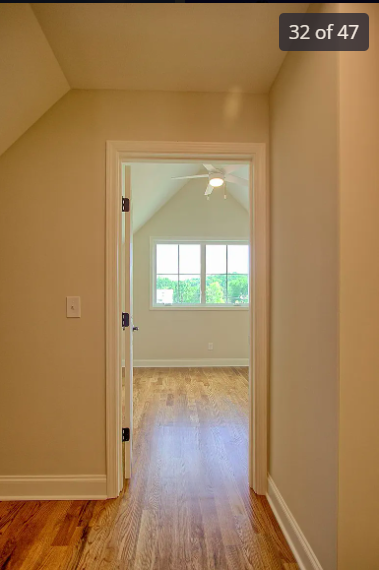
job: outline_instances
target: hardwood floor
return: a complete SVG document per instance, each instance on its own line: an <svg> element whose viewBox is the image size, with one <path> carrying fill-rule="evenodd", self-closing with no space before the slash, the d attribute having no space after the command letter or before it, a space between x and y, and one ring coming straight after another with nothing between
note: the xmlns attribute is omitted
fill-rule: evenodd
<svg viewBox="0 0 379 570"><path fill-rule="evenodd" d="M104 570L113 569L138 570L294 570L298 568L265 498L256 496L249 488L247 475L248 425L247 397L248 393L247 368L199 368L195 369L136 369L134 383L134 475L118 499L103 501L38 501L0 503L0 569Z"/></svg>

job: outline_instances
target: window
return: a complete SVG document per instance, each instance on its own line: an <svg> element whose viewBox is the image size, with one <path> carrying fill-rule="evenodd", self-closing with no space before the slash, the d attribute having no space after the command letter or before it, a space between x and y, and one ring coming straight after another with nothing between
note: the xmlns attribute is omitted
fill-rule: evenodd
<svg viewBox="0 0 379 570"><path fill-rule="evenodd" d="M236 241L193 241L189 242L181 241L167 241L155 240L153 244L153 307L177 306L192 307L249 307L249 247L246 242Z"/></svg>

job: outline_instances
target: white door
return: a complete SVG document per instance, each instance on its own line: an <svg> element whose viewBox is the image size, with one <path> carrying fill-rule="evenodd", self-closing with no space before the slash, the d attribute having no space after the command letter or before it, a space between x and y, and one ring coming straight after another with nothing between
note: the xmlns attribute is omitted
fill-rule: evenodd
<svg viewBox="0 0 379 570"><path fill-rule="evenodd" d="M129 323L123 329L125 353L124 351L125 371L122 418L122 427L129 431L129 441L123 442L124 472L124 478L128 480L131 476L132 464L132 433L133 411L133 331L137 328L133 326L133 238L131 198L131 166L124 166L124 170L123 197L129 201L129 212L123 213L123 233L125 237L124 242L123 268L125 276L123 298L123 312L129 316Z"/></svg>

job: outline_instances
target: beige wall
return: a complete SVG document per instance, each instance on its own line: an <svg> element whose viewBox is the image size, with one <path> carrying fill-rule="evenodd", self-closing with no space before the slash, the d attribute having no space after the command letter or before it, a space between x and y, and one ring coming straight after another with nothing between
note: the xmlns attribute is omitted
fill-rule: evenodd
<svg viewBox="0 0 379 570"><path fill-rule="evenodd" d="M72 91L62 99L0 158L0 249L1 267L0 294L0 351L1 371L0 394L0 474L105 474L105 186L105 143L107 139L150 140L264 142L268 140L268 101L266 96L245 96L231 109L229 96L222 94L196 94ZM82 295L82 319L65 319L65 295Z"/></svg>
<svg viewBox="0 0 379 570"><path fill-rule="evenodd" d="M188 183L156 214L134 235L134 320L141 330L134 337L134 360L159 360L238 359L249 359L249 312L245 310L150 310L151 261L150 252L150 238L165 237L232 239L249 239L249 214L231 195L224 201L223 190L214 191L209 202L204 197L204 180L195 180ZM214 346L213 352L208 350L208 342L213 342Z"/></svg>
<svg viewBox="0 0 379 570"><path fill-rule="evenodd" d="M339 460L339 570L376 570L379 566L379 396L379 272L378 258L379 238L379 164L378 160L379 140L379 4L340 4L341 12L364 12L370 15L370 49L366 52L341 52L340 57L340 317L340 435Z"/></svg>
<svg viewBox="0 0 379 570"><path fill-rule="evenodd" d="M337 53L328 52L293 52L288 54L270 93L271 149L272 259L272 281L270 427L269 471L275 483L320 562L324 570L334 570L336 566L337 538L337 471L338 381L337 350L338 322L338 225L337 100Z"/></svg>

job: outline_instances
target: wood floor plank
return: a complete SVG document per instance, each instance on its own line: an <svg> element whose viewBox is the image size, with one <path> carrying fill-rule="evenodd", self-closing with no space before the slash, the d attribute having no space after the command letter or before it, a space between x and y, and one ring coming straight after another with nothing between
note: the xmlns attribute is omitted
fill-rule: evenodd
<svg viewBox="0 0 379 570"><path fill-rule="evenodd" d="M18 511L12 523L1 538L0 543L0 569L20 568L28 556L28 552L36 540L38 540L54 507L54 502L30 501L22 503L22 507Z"/></svg>
<svg viewBox="0 0 379 570"><path fill-rule="evenodd" d="M53 501L52 506L51 513L43 528L43 532L40 533L38 540L34 540L21 567L22 569L29 568L37 569L58 568L60 556L59 549L51 549L52 542L57 535L65 519L67 513L73 501ZM57 553L58 557L54 557Z"/></svg>
<svg viewBox="0 0 379 570"><path fill-rule="evenodd" d="M134 377L134 420L133 475L117 499L105 501L57 501L0 503L0 570L299 570L265 497L257 497L248 486L248 375L246 367L226 368L196 368L136 369Z"/></svg>

